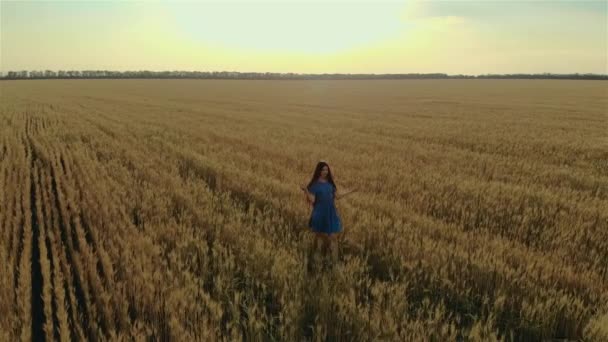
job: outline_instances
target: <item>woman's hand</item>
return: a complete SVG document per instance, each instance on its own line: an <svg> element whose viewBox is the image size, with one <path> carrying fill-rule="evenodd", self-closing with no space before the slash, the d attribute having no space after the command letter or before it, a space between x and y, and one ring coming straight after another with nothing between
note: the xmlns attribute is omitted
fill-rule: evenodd
<svg viewBox="0 0 608 342"><path fill-rule="evenodd" d="M354 192L358 191L358 189L357 188L353 188L353 189L348 191L344 193L340 193L336 195L336 199L338 200L345 197L346 196Z"/></svg>
<svg viewBox="0 0 608 342"><path fill-rule="evenodd" d="M299 187L303 190L308 202L312 205L314 203L315 199L314 195L308 191L308 189L304 186Z"/></svg>

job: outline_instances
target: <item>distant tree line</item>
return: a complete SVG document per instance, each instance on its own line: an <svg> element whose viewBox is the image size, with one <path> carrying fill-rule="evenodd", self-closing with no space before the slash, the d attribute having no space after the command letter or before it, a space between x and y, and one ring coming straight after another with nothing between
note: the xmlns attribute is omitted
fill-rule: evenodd
<svg viewBox="0 0 608 342"><path fill-rule="evenodd" d="M596 80L608 80L608 75L587 73L583 74L554 74L550 73L534 74L495 74L473 75L450 75L443 73L417 73L395 74L344 74L336 73L312 74L286 73L215 71L211 72L189 71L121 71L99 70L62 70L24 71L10 71L0 79L10 80L21 79L252 79L267 80L288 79L301 80L324 79L340 80L373 79L573 79Z"/></svg>

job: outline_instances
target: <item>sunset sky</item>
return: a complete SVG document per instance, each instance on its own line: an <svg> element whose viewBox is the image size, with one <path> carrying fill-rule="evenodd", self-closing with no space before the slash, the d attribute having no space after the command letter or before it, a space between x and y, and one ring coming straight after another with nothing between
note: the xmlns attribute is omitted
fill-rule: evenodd
<svg viewBox="0 0 608 342"><path fill-rule="evenodd" d="M8 1L0 0L0 71L19 70L174 70L317 73L422 73L439 72L453 74L518 73L608 73L608 1L602 1L401 1L223 1L95 1Z"/></svg>

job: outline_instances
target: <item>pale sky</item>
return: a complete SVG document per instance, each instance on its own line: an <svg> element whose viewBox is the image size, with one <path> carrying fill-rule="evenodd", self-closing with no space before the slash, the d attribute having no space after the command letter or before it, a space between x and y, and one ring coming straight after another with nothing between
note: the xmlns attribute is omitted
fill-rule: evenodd
<svg viewBox="0 0 608 342"><path fill-rule="evenodd" d="M591 73L608 74L608 1L456 1L331 1L243 1L225 0L220 2L204 1L10 1L0 0L0 71L19 70L174 70L319 73L422 73L475 74L498 73Z"/></svg>

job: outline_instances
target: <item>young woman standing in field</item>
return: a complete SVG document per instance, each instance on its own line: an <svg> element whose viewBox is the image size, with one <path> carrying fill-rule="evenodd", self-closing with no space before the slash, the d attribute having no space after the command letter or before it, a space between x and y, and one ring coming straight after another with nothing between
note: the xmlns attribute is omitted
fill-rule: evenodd
<svg viewBox="0 0 608 342"><path fill-rule="evenodd" d="M305 193L307 202L312 206L312 211L309 222L309 227L316 235L316 240L315 249L321 249L321 242L324 250L329 250L334 260L337 259L337 247L335 241L336 236L343 231L342 223L336 209L334 201L356 191L356 189L342 193L338 193L329 165L323 161L319 161L313 174L312 178L306 187L301 188Z"/></svg>

